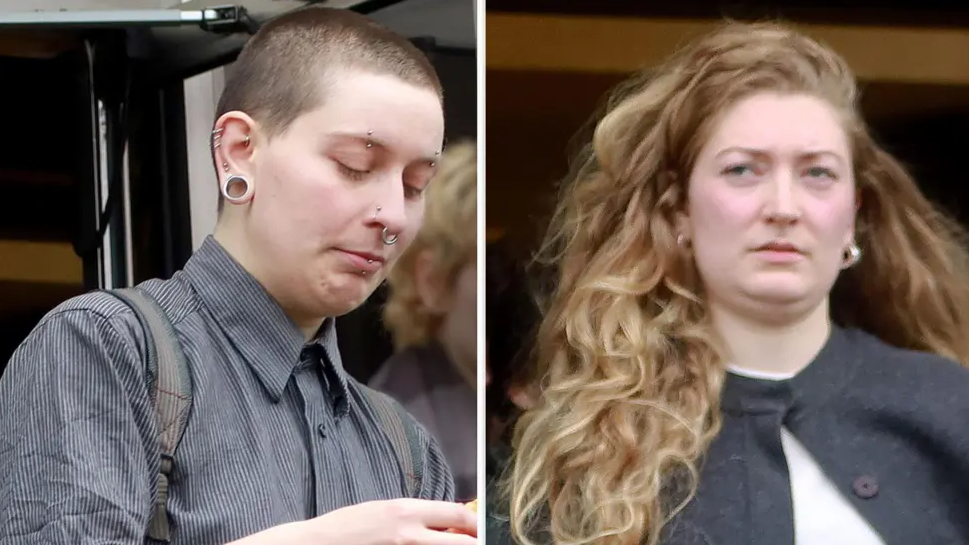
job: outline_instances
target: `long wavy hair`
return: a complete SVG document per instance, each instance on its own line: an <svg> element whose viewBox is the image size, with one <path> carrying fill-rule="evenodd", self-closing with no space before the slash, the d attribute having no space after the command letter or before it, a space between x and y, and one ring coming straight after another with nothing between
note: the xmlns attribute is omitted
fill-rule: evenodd
<svg viewBox="0 0 969 545"><path fill-rule="evenodd" d="M709 322L695 265L676 245L675 214L685 206L686 184L699 150L724 111L739 100L757 92L804 93L825 100L839 112L852 149L855 177L861 197L857 220L857 238L865 259L839 277L830 303L834 321L865 330L893 345L937 354L969 363L969 269L963 229L927 201L903 166L874 141L859 115L856 81L845 61L831 50L783 25L729 23L672 56L664 65L633 77L613 94L563 188L539 260L553 269L555 281L543 301L543 319L536 337L536 363L542 368L541 399L519 422L514 441L516 456L502 490L508 499L513 538L522 543L653 545L659 542L663 525L696 494L699 460L721 427L720 396L725 374L720 341Z"/></svg>

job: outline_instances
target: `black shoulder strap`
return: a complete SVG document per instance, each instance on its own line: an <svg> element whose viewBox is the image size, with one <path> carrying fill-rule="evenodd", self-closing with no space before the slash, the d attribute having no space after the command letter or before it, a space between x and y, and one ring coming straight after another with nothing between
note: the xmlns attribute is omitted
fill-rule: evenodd
<svg viewBox="0 0 969 545"><path fill-rule="evenodd" d="M423 457L424 453L421 447L419 435L414 420L401 405L385 394L361 384L361 390L366 396L392 444L397 454L409 486L409 497L419 497L423 476Z"/></svg>
<svg viewBox="0 0 969 545"><path fill-rule="evenodd" d="M109 291L133 309L146 334L148 349L148 365L151 395L159 431L160 471L157 477L157 493L155 497L148 529L148 538L166 543L170 542L171 530L167 507L170 477L174 466L174 456L184 431L191 409L193 392L191 377L186 359L177 340L171 323L165 313L154 299L143 290L134 287Z"/></svg>

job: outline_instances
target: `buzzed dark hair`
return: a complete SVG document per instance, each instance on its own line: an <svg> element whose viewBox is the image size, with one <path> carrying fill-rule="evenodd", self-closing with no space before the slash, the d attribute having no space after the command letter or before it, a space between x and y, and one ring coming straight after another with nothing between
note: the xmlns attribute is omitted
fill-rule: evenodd
<svg viewBox="0 0 969 545"><path fill-rule="evenodd" d="M354 69L395 76L410 84L431 89L442 97L442 88L435 70L425 55L407 39L366 17L350 10L318 7L305 7L283 15L265 24L246 44L235 62L229 69L216 114L216 119L230 111L243 111L261 123L271 136L280 134L299 116L321 105L325 79L338 69Z"/></svg>
<svg viewBox="0 0 969 545"><path fill-rule="evenodd" d="M407 39L366 17L350 10L310 6L292 11L276 18L262 26L243 48L234 64L227 70L225 85L218 104L215 121L229 111L243 111L261 124L270 138L285 131L296 118L320 106L325 99L325 90L338 70L360 70L374 74L395 76L405 82L432 90L443 99L443 90L435 69L426 56ZM218 207L221 213L223 204L221 194Z"/></svg>

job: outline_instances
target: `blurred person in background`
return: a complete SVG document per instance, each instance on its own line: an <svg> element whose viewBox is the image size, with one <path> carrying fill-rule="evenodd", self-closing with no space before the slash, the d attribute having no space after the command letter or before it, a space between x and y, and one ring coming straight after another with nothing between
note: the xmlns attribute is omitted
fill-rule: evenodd
<svg viewBox="0 0 969 545"><path fill-rule="evenodd" d="M387 401L416 447L405 455L391 440L372 392L349 376L343 367L335 334L334 319L356 308L379 286L421 227L425 192L435 175L444 138L443 90L432 64L409 40L350 10L311 7L290 12L264 25L251 37L228 72L213 128L212 149L220 198L216 230L171 279L146 281L135 291L152 300L170 337L168 348L181 347L187 368L163 370L149 368L150 336L131 306L106 292L93 292L67 301L47 315L14 354L0 382L0 545L137 545L159 543L202 545L309 545L474 544L477 523L471 511L454 502L453 480L437 442L412 418ZM191 376L191 405L177 452L167 456L168 430L182 419L167 420L155 400L189 396L155 387L173 371ZM419 482L406 468L420 467Z"/></svg>
<svg viewBox="0 0 969 545"><path fill-rule="evenodd" d="M843 58L830 49L783 25L731 23L689 45L664 64L632 78L612 98L560 199L539 261L552 266L558 280L545 305L536 343L541 395L519 421L509 477L500 493L509 505L491 516L487 534L489 543L656 545L879 545L917 543L969 543L969 334L969 265L965 230L926 199L904 167L875 142L859 114L857 82Z"/></svg>
<svg viewBox="0 0 969 545"><path fill-rule="evenodd" d="M510 453L511 431L520 411L530 406L533 395L529 388L531 381L528 363L531 359L531 341L538 318L538 308L532 296L524 263L514 257L502 241L488 244L486 251L486 295L487 390L486 397L488 454L486 460L487 481L489 482L500 473Z"/></svg>
<svg viewBox="0 0 969 545"><path fill-rule="evenodd" d="M426 193L424 222L414 241L388 277L389 292L384 314L384 322L394 341L395 355L385 362L370 381L370 386L395 398L437 438L454 475L457 499L470 500L477 496L477 404L476 400L477 370L477 156L474 142L465 141L449 146L443 157L435 180Z"/></svg>

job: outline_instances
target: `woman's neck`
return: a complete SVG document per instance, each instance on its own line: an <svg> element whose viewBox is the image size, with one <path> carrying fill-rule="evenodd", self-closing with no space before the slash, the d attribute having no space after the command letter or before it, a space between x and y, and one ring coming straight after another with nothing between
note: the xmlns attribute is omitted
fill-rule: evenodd
<svg viewBox="0 0 969 545"><path fill-rule="evenodd" d="M783 325L768 325L745 319L722 309L712 311L714 325L726 346L728 362L737 367L755 372L795 375L812 362L828 339L831 329L826 301L799 320Z"/></svg>

